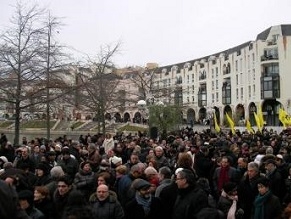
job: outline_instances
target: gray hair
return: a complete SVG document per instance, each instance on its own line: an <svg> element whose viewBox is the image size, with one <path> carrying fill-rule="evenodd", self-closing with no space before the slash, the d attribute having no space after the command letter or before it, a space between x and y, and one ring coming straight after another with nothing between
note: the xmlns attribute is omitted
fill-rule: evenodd
<svg viewBox="0 0 291 219"><path fill-rule="evenodd" d="M249 164L248 162L248 169L252 169L256 171L257 172L259 172L259 165L258 164L254 162L250 162Z"/></svg>

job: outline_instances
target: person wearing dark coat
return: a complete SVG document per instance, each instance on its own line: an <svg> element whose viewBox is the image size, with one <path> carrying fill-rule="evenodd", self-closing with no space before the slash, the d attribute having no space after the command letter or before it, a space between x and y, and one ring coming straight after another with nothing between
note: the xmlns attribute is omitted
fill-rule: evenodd
<svg viewBox="0 0 291 219"><path fill-rule="evenodd" d="M89 162L87 161L80 163L80 168L78 173L76 173L73 183L77 190L81 191L88 200L90 195L95 189L94 188L94 180L96 180L96 175L92 170Z"/></svg>
<svg viewBox="0 0 291 219"><path fill-rule="evenodd" d="M134 190L135 190L135 198L126 204L125 209L125 219L163 219L165 218L165 216L162 204L159 198L155 197L152 195L150 190L151 184L147 181L143 179L138 179L134 180L132 185Z"/></svg>
<svg viewBox="0 0 291 219"><path fill-rule="evenodd" d="M35 186L43 186L49 184L52 180L49 173L49 166L48 164L44 162L40 162L36 167L36 173L37 179L34 185Z"/></svg>
<svg viewBox="0 0 291 219"><path fill-rule="evenodd" d="M214 164L214 163L209 155L209 148L206 146L201 146L199 152L195 155L194 166L195 171L199 178L203 177L209 180L210 183L212 179L210 175L210 170L213 168Z"/></svg>
<svg viewBox="0 0 291 219"><path fill-rule="evenodd" d="M45 219L45 217L43 213L38 209L34 207L34 195L32 191L28 190L23 190L18 193L19 204L21 209L25 210L29 217L30 217L33 219Z"/></svg>
<svg viewBox="0 0 291 219"><path fill-rule="evenodd" d="M183 169L177 173L176 181L178 188L178 196L177 196L173 210L173 214L172 219L193 219L197 218L197 214L204 208L208 207L208 198L206 193L196 184L196 180L194 175L193 172L187 169Z"/></svg>
<svg viewBox="0 0 291 219"><path fill-rule="evenodd" d="M53 202L50 198L49 189L45 186L36 186L34 190L34 206L38 209L44 214L45 218L46 219L53 219L54 217L54 209Z"/></svg>
<svg viewBox="0 0 291 219"><path fill-rule="evenodd" d="M111 193L110 193L109 189L107 185L102 184L97 187L96 193L92 196L91 196L89 201L92 208L93 219L102 219L106 218L119 219L123 219L124 217L124 213L123 209L121 205L117 199L118 198Z"/></svg>
<svg viewBox="0 0 291 219"><path fill-rule="evenodd" d="M276 161L272 159L268 159L265 163L266 175L266 179L267 177L270 181L270 189L274 195L275 195L279 198L282 203L283 199L283 198L286 192L286 188L285 185L284 180L281 174L278 170Z"/></svg>
<svg viewBox="0 0 291 219"><path fill-rule="evenodd" d="M71 177L71 179L74 179L75 175L78 171L79 167L79 165L78 161L74 158L70 156L70 151L68 147L64 147L62 150L62 156L58 162L57 162L59 166L61 166L65 173Z"/></svg>
<svg viewBox="0 0 291 219"><path fill-rule="evenodd" d="M247 173L240 182L238 186L238 195L239 199L237 205L238 203L238 207L242 208L244 212L243 218L246 219L250 219L251 217L251 212L253 207L253 203L258 193L257 185L259 180L264 176L260 173L258 164L254 162L249 162L247 169L248 167Z"/></svg>
<svg viewBox="0 0 291 219"><path fill-rule="evenodd" d="M270 187L270 180L266 178L262 178L258 183L257 190L258 188L259 194L256 198L255 198L253 211L252 214L252 219L280 219L281 217L282 209L279 198L276 196L272 194L272 192L269 187Z"/></svg>
<svg viewBox="0 0 291 219"><path fill-rule="evenodd" d="M81 192L77 190L72 190L68 196L68 201L64 210L62 217L62 219L94 219L92 212L92 209L90 205L84 196Z"/></svg>
<svg viewBox="0 0 291 219"><path fill-rule="evenodd" d="M57 181L57 188L53 196L53 201L55 209L57 215L56 215L55 219L61 219L65 209L67 206L68 201L70 193L73 191L72 182L71 178L70 177L65 175L65 176L60 177Z"/></svg>

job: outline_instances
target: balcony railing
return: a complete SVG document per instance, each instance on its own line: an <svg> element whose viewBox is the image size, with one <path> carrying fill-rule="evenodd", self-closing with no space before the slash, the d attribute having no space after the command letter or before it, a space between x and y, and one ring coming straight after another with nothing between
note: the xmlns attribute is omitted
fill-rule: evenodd
<svg viewBox="0 0 291 219"><path fill-rule="evenodd" d="M262 63L263 61L278 60L279 56L278 58L278 54L275 54L271 55L262 55L261 58Z"/></svg>

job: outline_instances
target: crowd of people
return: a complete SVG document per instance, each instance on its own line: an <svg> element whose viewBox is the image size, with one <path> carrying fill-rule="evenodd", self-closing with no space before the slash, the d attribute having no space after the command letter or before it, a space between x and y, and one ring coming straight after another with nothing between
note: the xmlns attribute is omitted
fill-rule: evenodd
<svg viewBox="0 0 291 219"><path fill-rule="evenodd" d="M110 219L192 219L196 218L221 219L275 219L280 218L291 219L291 135L286 129L280 133L265 129L261 132L253 134L237 131L234 135L230 132L213 133L209 130L198 132L188 127L169 134L166 139L152 139L141 133L134 135L126 135L119 133L113 136L109 134L104 135L100 134L81 136L74 140L64 136L54 140L39 138L29 140L24 137L20 146L12 145L2 132L0 140L0 219L6 219Z"/></svg>

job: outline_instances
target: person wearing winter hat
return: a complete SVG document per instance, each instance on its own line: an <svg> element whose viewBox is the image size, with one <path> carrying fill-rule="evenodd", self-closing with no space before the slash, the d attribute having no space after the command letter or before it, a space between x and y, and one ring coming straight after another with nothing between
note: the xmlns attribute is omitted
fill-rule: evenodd
<svg viewBox="0 0 291 219"><path fill-rule="evenodd" d="M278 197L274 195L270 189L270 180L264 177L259 180L257 186L259 193L259 195L255 198L253 211L252 216L252 218L257 219L262 219L260 218L269 219L280 218L282 211L280 201Z"/></svg>
<svg viewBox="0 0 291 219"><path fill-rule="evenodd" d="M122 158L116 156L112 156L114 157L109 158L109 162L114 165L112 165L113 167L114 168L115 168L120 165L122 165Z"/></svg>
<svg viewBox="0 0 291 219"><path fill-rule="evenodd" d="M87 161L85 161L80 164L80 168L78 172L79 173L76 173L74 180L74 184L77 190L81 191L82 193L88 201L90 195L94 190L94 183L96 178L96 174L93 172L89 162Z"/></svg>
<svg viewBox="0 0 291 219"><path fill-rule="evenodd" d="M19 204L21 209L25 210L29 217L33 218L34 219L42 219L44 218L44 214L41 211L34 207L34 194L32 191L28 190L23 190L18 193Z"/></svg>
<svg viewBox="0 0 291 219"><path fill-rule="evenodd" d="M157 219L164 218L164 212L162 204L159 198L155 197L152 195L150 190L151 184L147 181L143 179L136 179L132 182L132 186L135 191L135 198L128 202L125 207L126 217L126 219L146 218Z"/></svg>
<svg viewBox="0 0 291 219"><path fill-rule="evenodd" d="M4 164L8 162L8 159L4 156L0 156L0 174L4 172Z"/></svg>
<svg viewBox="0 0 291 219"><path fill-rule="evenodd" d="M51 182L51 178L49 174L49 166L48 164L44 162L40 162L36 167L36 173L37 179L34 185L35 186L44 186Z"/></svg>

